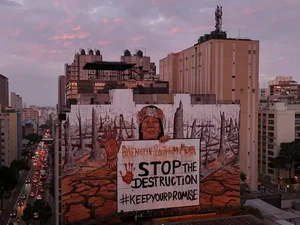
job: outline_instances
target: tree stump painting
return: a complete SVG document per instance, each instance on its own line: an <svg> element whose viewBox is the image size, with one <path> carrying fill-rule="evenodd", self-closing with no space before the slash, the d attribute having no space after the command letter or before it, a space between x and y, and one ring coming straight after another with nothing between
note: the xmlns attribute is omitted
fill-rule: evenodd
<svg viewBox="0 0 300 225"><path fill-rule="evenodd" d="M62 184L62 207L65 224L81 223L90 224L108 224L103 221L115 221L115 225L121 222L117 214L117 156L122 140L137 140L139 136L139 125L136 118L133 114L139 112L115 112L107 106L106 112L102 109L91 105L90 114L84 114L78 109L71 112L76 121L71 125L67 118L65 130L73 130L73 136L70 131L65 132L64 138L66 143L65 150L64 167L73 168L73 173L67 173L64 169ZM225 207L239 207L240 195L240 171L237 159L239 152L239 108L234 112L229 112L216 108L205 116L200 116L204 106L199 105L199 109L192 114L184 110L185 104L191 104L180 101L179 105L174 105L175 109L170 111L175 113L171 115L166 115L167 120L163 123L165 134L178 139L188 138L198 139L201 144L200 159L200 206L177 208L169 209L174 213L184 214L196 210L200 211L221 209ZM82 147L89 150L87 154L79 158L73 158L72 149ZM78 121L79 114L82 121L86 121L87 125Z"/></svg>

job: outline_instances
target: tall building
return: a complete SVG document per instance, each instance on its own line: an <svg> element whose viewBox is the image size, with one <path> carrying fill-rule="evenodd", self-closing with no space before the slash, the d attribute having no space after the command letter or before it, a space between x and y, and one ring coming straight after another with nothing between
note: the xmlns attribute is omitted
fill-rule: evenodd
<svg viewBox="0 0 300 225"><path fill-rule="evenodd" d="M11 92L11 107L14 109L18 110L22 110L22 97L13 92Z"/></svg>
<svg viewBox="0 0 300 225"><path fill-rule="evenodd" d="M0 74L0 101L1 109L4 109L9 106L9 85L8 78Z"/></svg>
<svg viewBox="0 0 300 225"><path fill-rule="evenodd" d="M10 162L9 147L9 117L0 114L0 166L9 166Z"/></svg>
<svg viewBox="0 0 300 225"><path fill-rule="evenodd" d="M162 80L169 81L170 93L214 94L216 94L217 101L222 101L227 100L233 103L237 101L241 103L240 147L241 151L240 154L241 170L247 175L251 190L257 189L257 123L258 106L259 84L259 41L250 39L232 38L228 38L226 32L222 31L222 7L218 6L216 10L216 30L199 38L197 43L190 47L179 52L169 54L164 58L159 61L159 73Z"/></svg>
<svg viewBox="0 0 300 225"><path fill-rule="evenodd" d="M136 86L144 81L151 82L156 79L159 77L155 76L156 72L155 63L151 62L150 57L144 55L144 53L139 49L133 56L129 50L125 50L123 55L121 57L121 61L117 62L108 61L104 61L99 50L95 50L95 55L92 50L88 50L88 54L86 54L85 50L81 48L80 53L75 53L73 64L65 64L66 86L66 104L68 108L72 105L76 104L81 94L96 94L107 86L106 84L112 82L114 86L124 85L125 80L126 82L125 87L130 86L129 81Z"/></svg>
<svg viewBox="0 0 300 225"><path fill-rule="evenodd" d="M260 105L258 117L258 165L260 178L265 181L280 185L283 189L283 186L287 183L285 178L289 178L289 172L283 169L279 170L273 167L272 163L272 159L278 156L280 149L280 144L288 142L296 141L300 142L300 104L288 104L284 102L268 102ZM294 168L299 170L293 170L292 176L300 176L300 170L296 167Z"/></svg>
<svg viewBox="0 0 300 225"><path fill-rule="evenodd" d="M66 76L64 75L62 75L58 77L58 102L57 111L60 112L63 110L66 105Z"/></svg>
<svg viewBox="0 0 300 225"><path fill-rule="evenodd" d="M0 116L2 119L3 125L2 123L2 128L1 128L4 134L4 144L7 141L8 144L5 144L7 148L5 151L5 163L6 165L10 165L11 161L12 161L21 157L22 145L22 131L21 116L21 112L13 109L11 108L7 108L3 111L2 111Z"/></svg>

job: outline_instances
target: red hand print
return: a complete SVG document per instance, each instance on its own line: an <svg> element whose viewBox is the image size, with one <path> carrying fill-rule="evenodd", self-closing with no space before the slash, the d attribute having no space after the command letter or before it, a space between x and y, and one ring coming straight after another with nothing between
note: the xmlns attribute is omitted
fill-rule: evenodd
<svg viewBox="0 0 300 225"><path fill-rule="evenodd" d="M123 140L119 139L117 141L117 129L115 128L114 127L113 132L109 126L108 130L105 129L104 132L104 137L101 141L101 139L97 139L100 144L103 144L107 155L108 165L109 166L111 170L116 170L117 164L117 157L122 141Z"/></svg>
<svg viewBox="0 0 300 225"><path fill-rule="evenodd" d="M122 171L120 171L120 176L121 174L122 179L125 183L129 185L132 181L134 176L133 172L135 169L135 167L133 167L133 163L125 163L125 170L126 172L124 176L122 173Z"/></svg>

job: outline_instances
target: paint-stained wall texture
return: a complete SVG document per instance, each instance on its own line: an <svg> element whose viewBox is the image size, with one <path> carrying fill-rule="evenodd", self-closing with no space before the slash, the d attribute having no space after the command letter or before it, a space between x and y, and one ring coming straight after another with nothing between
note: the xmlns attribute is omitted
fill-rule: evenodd
<svg viewBox="0 0 300 225"><path fill-rule="evenodd" d="M131 90L113 90L111 104L101 105L73 105L63 126L63 152L62 209L65 224L72 224L76 222L107 224L109 220L120 224L123 218L133 216L132 211L138 212L145 218L150 218L161 215L173 215L226 208L230 207L235 208L240 206L240 195L239 134L240 123L239 119L240 105L191 105L189 95L179 94L174 97L174 104L146 105L135 104Z"/></svg>

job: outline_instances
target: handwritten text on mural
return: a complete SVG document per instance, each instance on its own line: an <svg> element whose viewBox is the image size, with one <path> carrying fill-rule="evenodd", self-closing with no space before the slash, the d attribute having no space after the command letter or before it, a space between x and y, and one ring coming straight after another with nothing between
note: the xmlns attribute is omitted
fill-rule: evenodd
<svg viewBox="0 0 300 225"><path fill-rule="evenodd" d="M118 211L127 212L137 208L134 206L139 205L138 210L146 210L197 205L199 204L199 140L191 139L182 141L183 140L171 140L165 144L158 143L158 141L131 141L123 142L118 157L118 169L120 176L118 176Z"/></svg>

